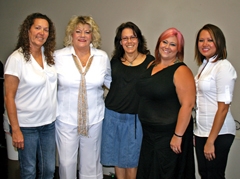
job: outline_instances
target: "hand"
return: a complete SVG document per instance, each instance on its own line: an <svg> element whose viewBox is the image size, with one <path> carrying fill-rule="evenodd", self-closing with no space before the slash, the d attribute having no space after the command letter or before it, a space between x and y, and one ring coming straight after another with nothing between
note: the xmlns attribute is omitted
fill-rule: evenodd
<svg viewBox="0 0 240 179"><path fill-rule="evenodd" d="M207 160L210 161L214 159L215 159L216 155L215 157L215 147L213 143L209 143L207 141L204 147L204 154Z"/></svg>
<svg viewBox="0 0 240 179"><path fill-rule="evenodd" d="M180 137L176 137L178 136L173 135L172 140L171 138L170 146L174 153L175 152L177 154L178 154L182 152L181 149L182 138Z"/></svg>
<svg viewBox="0 0 240 179"><path fill-rule="evenodd" d="M24 138L22 133L20 129L16 131L13 131L12 134L12 142L13 146L19 149L24 149Z"/></svg>

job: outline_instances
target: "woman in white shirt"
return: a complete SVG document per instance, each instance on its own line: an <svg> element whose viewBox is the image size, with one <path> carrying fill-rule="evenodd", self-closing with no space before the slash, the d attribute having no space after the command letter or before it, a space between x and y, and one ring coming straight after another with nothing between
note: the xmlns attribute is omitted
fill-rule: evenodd
<svg viewBox="0 0 240 179"><path fill-rule="evenodd" d="M59 174L61 179L71 179L76 178L76 172L77 164L78 162L79 178L84 179L103 179L102 166L100 162L101 134L102 134L102 122L104 115L105 108L103 95L104 93L103 86L110 87L111 79L110 61L106 52L96 49L100 47L100 36L99 29L92 17L86 16L74 16L69 22L66 30L66 34L64 44L66 47L55 52L56 67L58 76L58 116L56 122L56 140L59 157Z"/></svg>
<svg viewBox="0 0 240 179"><path fill-rule="evenodd" d="M235 81L237 77L235 69L227 59L227 54L225 38L223 32L216 26L211 24L207 24L198 31L195 46L195 58L199 66L200 66L197 74L195 78L197 92L196 105L196 128L194 132L195 136L196 152L197 156L199 173L202 179L225 179L225 170L229 151L235 136L235 123L230 111L230 107L232 100Z"/></svg>
<svg viewBox="0 0 240 179"><path fill-rule="evenodd" d="M20 174L22 179L33 179L38 178L51 179L54 177L55 167L55 127L57 100L57 74L54 65L53 53L55 46L55 29L51 20L45 15L38 13L33 13L26 18L20 27L20 31L17 44L16 49L9 57L5 65L5 97L6 107L12 133L12 140L13 146L17 148L18 152L20 168ZM38 174L36 171L36 167L38 167Z"/></svg>

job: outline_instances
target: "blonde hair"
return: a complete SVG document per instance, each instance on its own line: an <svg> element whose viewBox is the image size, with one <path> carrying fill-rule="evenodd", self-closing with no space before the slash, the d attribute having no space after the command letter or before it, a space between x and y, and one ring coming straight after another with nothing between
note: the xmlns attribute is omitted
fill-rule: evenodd
<svg viewBox="0 0 240 179"><path fill-rule="evenodd" d="M79 24L88 24L90 26L92 33L92 42L93 47L98 48L100 48L101 42L101 38L99 28L95 21L94 21L92 17L88 16L73 16L70 20L66 29L64 41L64 46L71 46L72 44L72 36L73 32Z"/></svg>

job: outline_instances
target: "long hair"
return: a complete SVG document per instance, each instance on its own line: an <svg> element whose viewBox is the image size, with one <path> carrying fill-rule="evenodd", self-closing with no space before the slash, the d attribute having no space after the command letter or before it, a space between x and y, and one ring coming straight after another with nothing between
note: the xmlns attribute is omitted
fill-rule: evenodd
<svg viewBox="0 0 240 179"><path fill-rule="evenodd" d="M20 47L22 48L22 52L26 61L30 61L30 42L28 33L31 27L34 23L34 20L37 19L44 19L48 22L49 26L49 35L45 43L43 44L44 50L45 59L46 59L48 65L52 65L54 64L53 53L54 52L56 43L55 38L56 34L55 32L55 28L53 22L47 16L40 13L34 13L29 15L28 15L19 28L20 33L19 31L17 46L16 44L15 50L19 49Z"/></svg>
<svg viewBox="0 0 240 179"><path fill-rule="evenodd" d="M216 47L216 52L213 56L217 55L217 58L213 61L215 62L222 59L226 59L227 58L227 54L226 43L225 37L223 33L220 28L212 24L206 24L198 31L195 44L195 59L198 65L200 66L205 58L200 52L198 48L198 44L200 33L204 30L208 31L213 40L213 42Z"/></svg>
<svg viewBox="0 0 240 179"><path fill-rule="evenodd" d="M138 39L138 52L142 53L143 54L150 54L150 52L147 48L147 45L146 40L142 34L141 30L139 29L137 25L136 25L132 22L125 22L127 23L122 23L116 30L116 35L114 40L114 44L115 48L112 55L114 58L121 59L123 56L125 52L121 44L120 43L121 39L122 31L127 28L132 29L134 34Z"/></svg>
<svg viewBox="0 0 240 179"><path fill-rule="evenodd" d="M166 39L170 37L175 36L177 39L177 50L178 50L177 54L177 58L181 61L185 60L184 59L184 38L181 32L175 28L170 28L166 30L160 35L160 37L158 39L155 49L155 59L154 64L156 64L160 63L161 59L161 57L159 53L159 47L161 42Z"/></svg>
<svg viewBox="0 0 240 179"><path fill-rule="evenodd" d="M101 43L101 39L100 32L99 28L95 21L94 21L92 17L88 16L73 16L70 20L66 29L64 41L64 46L71 46L72 44L72 35L74 31L80 23L81 24L88 24L90 26L92 33L92 42L91 42L95 48L100 48Z"/></svg>

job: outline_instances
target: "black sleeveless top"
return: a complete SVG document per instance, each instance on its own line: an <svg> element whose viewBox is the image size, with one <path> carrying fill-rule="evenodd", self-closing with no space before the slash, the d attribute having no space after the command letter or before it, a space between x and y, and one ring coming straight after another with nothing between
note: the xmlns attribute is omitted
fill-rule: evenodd
<svg viewBox="0 0 240 179"><path fill-rule="evenodd" d="M179 109L180 109L180 104L178 98L173 80L174 74L178 67L185 64L182 62L180 62L163 69L155 74L151 75L152 70L154 66L150 66L140 78L136 85L136 89L141 98L139 106L138 115L139 113L139 119L143 122L151 123L161 125L166 125L175 123L177 121Z"/></svg>
<svg viewBox="0 0 240 179"><path fill-rule="evenodd" d="M139 96L136 92L136 86L135 88L136 83L143 72L145 72L150 62L154 60L154 57L151 55L147 55L145 60L140 64L137 66L127 66L123 64L122 63L120 59L113 58L111 61L112 78L112 82L107 96L105 100L105 104L108 109L121 113L136 114L138 113Z"/></svg>

